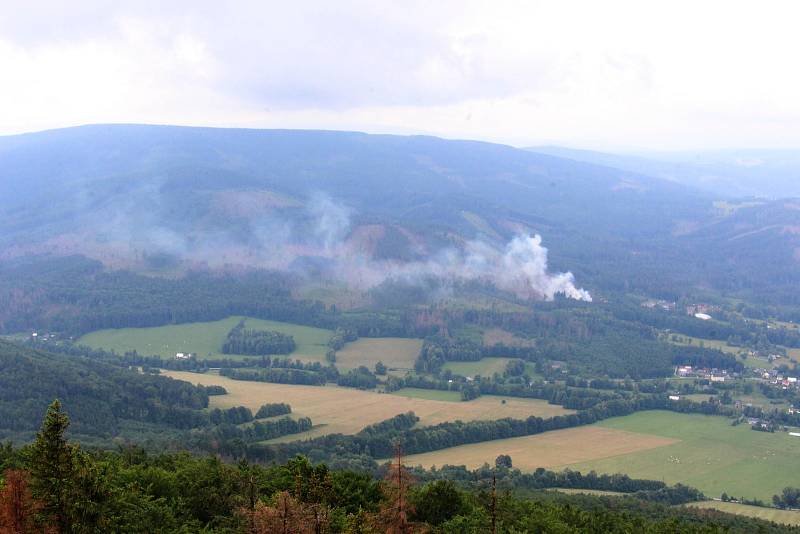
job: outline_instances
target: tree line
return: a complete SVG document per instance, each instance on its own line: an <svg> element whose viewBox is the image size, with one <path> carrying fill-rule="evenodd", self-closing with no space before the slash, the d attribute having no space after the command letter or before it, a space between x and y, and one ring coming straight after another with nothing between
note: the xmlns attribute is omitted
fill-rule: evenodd
<svg viewBox="0 0 800 534"><path fill-rule="evenodd" d="M227 354L258 355L283 354L289 354L295 350L296 346L294 338L290 335L275 331L249 329L245 328L245 322L243 318L227 335L222 347L222 353Z"/></svg>

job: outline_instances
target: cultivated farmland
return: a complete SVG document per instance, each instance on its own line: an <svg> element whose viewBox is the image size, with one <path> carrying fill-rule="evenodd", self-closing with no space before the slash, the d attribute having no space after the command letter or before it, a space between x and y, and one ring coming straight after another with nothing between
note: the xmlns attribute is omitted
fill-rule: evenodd
<svg viewBox="0 0 800 534"><path fill-rule="evenodd" d="M755 506L745 505L737 503L717 501L704 501L697 503L693 503L686 505L693 507L705 509L711 509L733 514L757 518L784 524L800 526L800 512Z"/></svg>
<svg viewBox="0 0 800 534"><path fill-rule="evenodd" d="M211 406L223 408L243 405L254 411L266 402L285 402L291 405L294 416L309 416L316 427L309 432L286 438L290 440L334 433L354 434L366 426L409 411L415 412L421 419L420 424L431 425L454 420L489 420L503 417L524 418L532 415L546 417L573 412L541 400L508 398L504 404L501 397L483 396L470 402L456 402L425 399L332 386L304 386L233 380L214 374L201 374L186 372L166 371L162 374L197 384L209 385L218 384L225 387L229 394L211 397Z"/></svg>
<svg viewBox="0 0 800 534"><path fill-rule="evenodd" d="M692 415L661 411L648 411L608 420L591 426L560 430L538 435L466 445L408 457L409 464L426 466L450 464L474 467L493 462L499 454L511 454L514 466L527 471L540 467L560 469L568 468L584 472L595 470L600 473L625 473L633 477L687 484L698 488L709 496L719 496L723 491L735 497L758 498L768 502L785 487L796 485L800 475L800 439L784 433L753 432L748 425L731 426L729 419L716 416Z"/></svg>
<svg viewBox="0 0 800 534"><path fill-rule="evenodd" d="M529 436L505 439L460 446L432 452L408 456L407 460L408 465L441 466L446 464L457 465L465 465L470 468L476 468L486 463L492 464L497 456L505 454L511 455L514 467L526 471L532 471L539 467L552 467L564 464L622 455L676 443L675 439L604 428L594 425L573 428Z"/></svg>

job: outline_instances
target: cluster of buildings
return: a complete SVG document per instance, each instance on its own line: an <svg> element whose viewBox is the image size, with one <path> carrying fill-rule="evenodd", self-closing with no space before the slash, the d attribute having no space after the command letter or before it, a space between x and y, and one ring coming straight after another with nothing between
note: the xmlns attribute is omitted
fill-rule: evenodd
<svg viewBox="0 0 800 534"><path fill-rule="evenodd" d="M35 331L31 333L31 341L37 341L42 342L49 341L57 339L57 334L53 333L41 333Z"/></svg>
<svg viewBox="0 0 800 534"><path fill-rule="evenodd" d="M673 301L668 301L660 299L648 299L641 303L641 306L646 308L653 309L657 308L666 311L675 311L676 307L676 303Z"/></svg>
<svg viewBox="0 0 800 534"><path fill-rule="evenodd" d="M772 370L763 370L761 376L763 380L768 382L772 385L778 387L782 387L782 389L795 388L800 387L800 382L798 382L798 378L794 376L787 376L774 369Z"/></svg>
<svg viewBox="0 0 800 534"><path fill-rule="evenodd" d="M697 303L686 306L685 310L687 315L691 315L697 317L698 314L710 316L712 313L720 311L720 307L719 306L703 303Z"/></svg>
<svg viewBox="0 0 800 534"><path fill-rule="evenodd" d="M724 382L731 377L730 376L727 370L714 368L703 368L688 366L678 366L675 373L677 377L686 378L700 378L708 380L712 382Z"/></svg>

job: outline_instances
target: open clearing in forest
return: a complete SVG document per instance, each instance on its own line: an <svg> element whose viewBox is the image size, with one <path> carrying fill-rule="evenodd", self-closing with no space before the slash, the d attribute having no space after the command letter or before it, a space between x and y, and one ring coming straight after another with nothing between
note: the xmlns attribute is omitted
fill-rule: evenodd
<svg viewBox="0 0 800 534"><path fill-rule="evenodd" d="M701 502L688 504L685 506L707 509L717 510L728 513L761 519L778 523L800 526L800 512L747 505L737 503L717 501L705 501Z"/></svg>
<svg viewBox="0 0 800 534"><path fill-rule="evenodd" d="M465 465L469 468L477 468L486 463L493 465L496 457L502 454L507 454L511 456L514 467L526 471L532 471L539 467L554 467L566 463L578 462L627 454L646 449L661 447L675 443L674 439L604 428L593 425L567 429L528 436L491 441L454 447L442 450L408 456L406 460L408 465L421 465L426 467L450 465Z"/></svg>
<svg viewBox="0 0 800 534"><path fill-rule="evenodd" d="M532 340L520 337L508 331L498 328L491 328L483 331L483 344L487 346L492 346L498 344L502 344L509 347L520 347L532 346L535 344Z"/></svg>
<svg viewBox="0 0 800 534"><path fill-rule="evenodd" d="M477 375L484 377L491 377L496 373L503 374L506 369L507 363L512 360L511 358L493 357L487 357L477 361L449 361L443 364L442 369L449 370L455 374L467 377L473 377Z"/></svg>
<svg viewBox="0 0 800 534"><path fill-rule="evenodd" d="M255 412L261 405L267 403L284 402L291 405L293 416L309 416L315 426L310 432L284 437L286 441L334 433L354 434L368 425L382 421L402 413L413 411L420 417L422 425L432 425L447 421L491 420L504 417L525 418L532 415L546 417L573 412L537 399L505 398L506 404L502 403L503 398L494 396L483 396L470 402L455 402L425 399L333 386L311 386L278 384L234 380L211 373L201 374L188 372L162 371L163 375L198 384L208 385L217 384L226 388L228 395L211 396L211 406L222 408L237 406L246 406Z"/></svg>
<svg viewBox="0 0 800 534"><path fill-rule="evenodd" d="M677 345L686 346L701 346L712 349L716 349L734 355L736 355L746 350L743 348L730 345L725 341L699 338L681 334L667 334L665 339L669 342Z"/></svg>
<svg viewBox="0 0 800 534"><path fill-rule="evenodd" d="M351 369L363 365L373 371L376 363L380 361L390 369L412 370L421 350L422 340L418 339L398 338L360 338L355 341L347 343L343 348L336 353L336 366L340 369Z"/></svg>
<svg viewBox="0 0 800 534"><path fill-rule="evenodd" d="M547 491L554 491L567 494L574 495L578 494L601 496L617 496L619 497L629 495L628 493L614 491L598 490L589 489L567 488L552 488Z"/></svg>
<svg viewBox="0 0 800 534"><path fill-rule="evenodd" d="M216 321L188 323L156 327L111 329L101 330L84 335L76 342L90 347L116 351L119 355L127 351L135 350L142 355L157 355L163 358L173 358L177 352L191 352L197 354L198 359L238 357L234 355L224 355L220 351L228 333L243 317L235 316ZM297 347L290 357L310 361L324 361L328 342L333 332L330 330L274 321L246 318L245 326L252 329L277 331L293 336Z"/></svg>

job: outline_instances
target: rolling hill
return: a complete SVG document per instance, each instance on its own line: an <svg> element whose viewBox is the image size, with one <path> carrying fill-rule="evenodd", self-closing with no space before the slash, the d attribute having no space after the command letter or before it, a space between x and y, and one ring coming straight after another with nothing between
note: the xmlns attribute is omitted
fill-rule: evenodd
<svg viewBox="0 0 800 534"><path fill-rule="evenodd" d="M168 439L170 432L195 426L203 419L202 409L208 406L208 392L187 383L164 377L147 375L109 364L77 357L66 357L24 347L0 339L0 437L28 439L39 427L41 415L56 397L70 412L73 434L86 441L104 441L117 436L126 436L133 432L140 438L152 433Z"/></svg>

